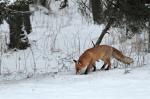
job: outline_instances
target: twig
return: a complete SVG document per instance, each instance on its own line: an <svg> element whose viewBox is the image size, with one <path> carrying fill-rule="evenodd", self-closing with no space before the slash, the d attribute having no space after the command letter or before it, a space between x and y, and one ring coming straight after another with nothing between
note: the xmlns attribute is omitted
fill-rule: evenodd
<svg viewBox="0 0 150 99"><path fill-rule="evenodd" d="M81 0L80 4L81 2L80 6L82 4L92 13L91 9L85 4L87 3L85 3Z"/></svg>
<svg viewBox="0 0 150 99"><path fill-rule="evenodd" d="M1 54L0 59L0 76L2 73L2 44L1 46L1 52L0 56Z"/></svg>
<svg viewBox="0 0 150 99"><path fill-rule="evenodd" d="M30 49L32 54L34 65L34 69L33 67L34 73L35 74L37 70L36 68L36 64L34 54L32 48L30 46Z"/></svg>

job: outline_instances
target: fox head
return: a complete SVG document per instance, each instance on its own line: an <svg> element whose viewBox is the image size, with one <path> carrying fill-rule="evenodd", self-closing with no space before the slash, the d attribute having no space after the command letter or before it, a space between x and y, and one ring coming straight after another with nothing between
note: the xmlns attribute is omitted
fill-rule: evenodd
<svg viewBox="0 0 150 99"><path fill-rule="evenodd" d="M75 63L76 74L81 74L85 73L85 72L87 68L87 66L85 66L80 62L76 60L73 60Z"/></svg>

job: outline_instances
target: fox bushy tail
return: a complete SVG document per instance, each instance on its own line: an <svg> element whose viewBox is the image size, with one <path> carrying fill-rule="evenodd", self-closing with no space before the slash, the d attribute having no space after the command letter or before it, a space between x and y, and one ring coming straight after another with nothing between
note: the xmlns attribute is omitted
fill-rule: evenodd
<svg viewBox="0 0 150 99"><path fill-rule="evenodd" d="M134 62L133 59L122 54L122 52L121 52L115 48L113 48L113 51L112 56L118 60L126 64L130 64Z"/></svg>

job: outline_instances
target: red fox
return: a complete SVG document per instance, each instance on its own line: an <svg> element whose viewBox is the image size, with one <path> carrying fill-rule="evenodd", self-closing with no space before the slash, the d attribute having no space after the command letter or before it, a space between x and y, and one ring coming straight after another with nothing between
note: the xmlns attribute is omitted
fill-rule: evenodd
<svg viewBox="0 0 150 99"><path fill-rule="evenodd" d="M103 61L104 61L104 65L101 68L101 70L108 70L111 68L111 64L110 60L112 56L113 57L118 60L126 64L128 64L133 63L133 59L122 54L122 52L113 47L106 45L97 45L96 47L88 49L80 56L78 62L77 60L73 60L75 63L76 74L84 74L82 73L87 74L93 66L94 70L93 71L97 70L96 69L95 62L99 60L99 59ZM105 69L105 66L107 65L109 66Z"/></svg>

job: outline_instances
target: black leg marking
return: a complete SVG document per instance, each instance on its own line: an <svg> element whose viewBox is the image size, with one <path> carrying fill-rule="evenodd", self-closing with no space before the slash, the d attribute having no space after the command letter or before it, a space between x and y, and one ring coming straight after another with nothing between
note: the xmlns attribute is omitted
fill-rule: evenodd
<svg viewBox="0 0 150 99"><path fill-rule="evenodd" d="M108 65L108 67L104 70L109 70L110 69L110 65Z"/></svg>
<svg viewBox="0 0 150 99"><path fill-rule="evenodd" d="M96 71L96 66L94 64L92 65L94 69L93 68L93 72Z"/></svg>
<svg viewBox="0 0 150 99"><path fill-rule="evenodd" d="M89 72L88 68L87 68L84 74L88 74L88 70Z"/></svg>
<svg viewBox="0 0 150 99"><path fill-rule="evenodd" d="M106 64L104 64L101 68L100 70L104 70Z"/></svg>
<svg viewBox="0 0 150 99"><path fill-rule="evenodd" d="M107 70L109 70L109 68L104 69Z"/></svg>

